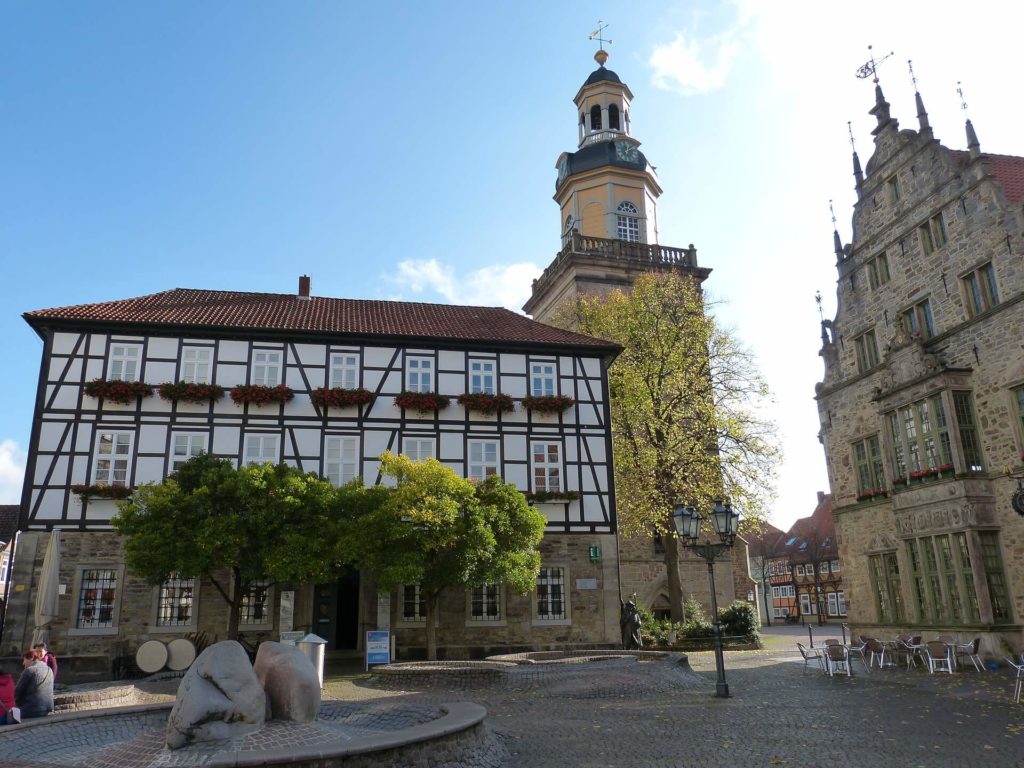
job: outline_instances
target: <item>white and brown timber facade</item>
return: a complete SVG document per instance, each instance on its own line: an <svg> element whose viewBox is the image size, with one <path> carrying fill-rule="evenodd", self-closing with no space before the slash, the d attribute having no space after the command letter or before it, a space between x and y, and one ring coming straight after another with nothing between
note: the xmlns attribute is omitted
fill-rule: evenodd
<svg viewBox="0 0 1024 768"><path fill-rule="evenodd" d="M541 324L505 309L396 302L335 299L310 295L308 277L295 295L177 289L132 299L29 312L24 317L43 340L44 347L20 519L20 534L2 651L7 657L20 653L32 637L34 588L50 531L62 530L60 618L51 627L51 644L60 655L99 675L110 653L130 652L147 639L169 640L193 631L224 638L227 608L210 584L174 583L155 588L140 581L124 565L121 539L110 529L117 502L72 487L97 485L130 488L164 479L180 461L201 450L237 462L283 462L341 483L358 476L368 484L380 483L379 455L388 449L420 459L431 455L466 477L496 473L526 492L560 492L566 497L537 505L547 518L538 594L516 595L497 585L474 594L452 589L443 597L437 643L447 657L475 656L496 649L618 643L618 585L606 367L617 351L616 345ZM281 606L282 584L252 595L240 629L251 637L275 637L281 629L311 630L328 640L330 649L358 649L366 630L391 626L401 656L416 656L425 643L422 610L414 585L379 596L370 574L351 573L334 584L286 585L293 598ZM119 403L86 394L87 385L96 379L159 383L184 381L223 387L284 385L295 394L289 402L238 405L229 396L203 403L164 400L158 392ZM513 412L485 415L455 403L459 394L480 391L506 394L518 401ZM322 407L310 395L319 387L368 389L373 399L365 405ZM427 414L396 406L394 397L407 389L434 392L452 398L449 406ZM532 394L569 396L572 406L551 415L523 409L521 398Z"/></svg>
<svg viewBox="0 0 1024 768"><path fill-rule="evenodd" d="M934 138L921 98L917 94L918 130L900 130L880 89L876 87L874 150L863 174L854 154L857 200L853 212L853 244L844 246L835 234L838 303L835 320L822 322L824 378L816 390L851 628L855 632L889 637L906 630L929 637L942 632L958 633L965 640L982 637L982 655L1000 656L1024 648L1024 522L1011 503L1024 471L1024 356L1021 352L1024 324L1024 158L982 153L972 125L967 121L967 152L949 149Z"/></svg>

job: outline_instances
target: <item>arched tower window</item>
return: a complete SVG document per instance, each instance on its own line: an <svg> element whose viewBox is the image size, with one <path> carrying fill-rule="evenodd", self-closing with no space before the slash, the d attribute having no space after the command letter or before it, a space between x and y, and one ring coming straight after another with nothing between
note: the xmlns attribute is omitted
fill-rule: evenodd
<svg viewBox="0 0 1024 768"><path fill-rule="evenodd" d="M594 105L590 111L591 121L591 130L597 130L601 129L601 109L599 105Z"/></svg>
<svg viewBox="0 0 1024 768"><path fill-rule="evenodd" d="M572 237L572 233L574 229L574 220L571 214L566 217L564 224L562 236L562 243L563 247L567 246L570 244Z"/></svg>
<svg viewBox="0 0 1024 768"><path fill-rule="evenodd" d="M608 117L609 129L620 130L619 110L617 105L613 104L608 107Z"/></svg>
<svg viewBox="0 0 1024 768"><path fill-rule="evenodd" d="M635 205L627 200L618 205L617 210L617 233L618 239L629 242L640 242L639 212Z"/></svg>

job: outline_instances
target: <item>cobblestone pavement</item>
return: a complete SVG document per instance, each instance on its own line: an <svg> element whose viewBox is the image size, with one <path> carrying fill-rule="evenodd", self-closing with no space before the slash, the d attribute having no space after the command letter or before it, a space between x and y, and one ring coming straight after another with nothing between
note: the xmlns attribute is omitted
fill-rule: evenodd
<svg viewBox="0 0 1024 768"><path fill-rule="evenodd" d="M829 678L805 666L788 639L765 651L725 653L731 699L714 698L714 659L711 653L690 653L691 673L673 663L637 663L619 659L584 665L522 667L502 680L476 681L469 675L449 682L440 677L390 679L358 673L329 679L324 698L345 703L348 722L355 727L380 727L376 721L392 708L410 713L427 712L442 701L472 700L488 708L487 723L501 748L460 764L469 768L501 764L518 768L562 766L694 766L787 766L791 768L833 766L921 768L1024 766L1024 704L1012 704L1012 679L1006 670L929 675L921 671L887 670L865 674L858 665L852 678ZM46 728L54 750L111 738L108 732ZM175 684L151 684L143 695L151 701L170 701ZM122 745L109 765L130 766L137 743ZM3 755L4 736L0 730L0 766L12 765Z"/></svg>

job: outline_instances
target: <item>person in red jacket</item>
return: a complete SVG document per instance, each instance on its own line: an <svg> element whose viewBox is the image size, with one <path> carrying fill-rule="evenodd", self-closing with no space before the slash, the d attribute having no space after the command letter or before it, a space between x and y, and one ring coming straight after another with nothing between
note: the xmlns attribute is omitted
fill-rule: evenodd
<svg viewBox="0 0 1024 768"><path fill-rule="evenodd" d="M36 651L41 661L49 667L53 674L54 681L56 680L58 668L57 660L54 654L49 651L45 643L40 643L33 646L32 650Z"/></svg>
<svg viewBox="0 0 1024 768"><path fill-rule="evenodd" d="M14 693L15 687L14 679L12 675L7 673L3 668L0 668L0 724L5 724L9 723L9 719L8 714L9 710L15 706L15 697Z"/></svg>

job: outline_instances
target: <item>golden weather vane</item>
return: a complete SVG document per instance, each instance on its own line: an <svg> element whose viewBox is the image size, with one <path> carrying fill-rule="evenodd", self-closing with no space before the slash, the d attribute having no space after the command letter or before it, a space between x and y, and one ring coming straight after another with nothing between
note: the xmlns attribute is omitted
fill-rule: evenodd
<svg viewBox="0 0 1024 768"><path fill-rule="evenodd" d="M610 26L602 20L597 21L598 26L596 30L592 31L588 37L589 40L597 40L599 43L599 49L603 50L603 43L613 44L612 39L603 39L603 32Z"/></svg>

